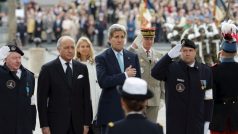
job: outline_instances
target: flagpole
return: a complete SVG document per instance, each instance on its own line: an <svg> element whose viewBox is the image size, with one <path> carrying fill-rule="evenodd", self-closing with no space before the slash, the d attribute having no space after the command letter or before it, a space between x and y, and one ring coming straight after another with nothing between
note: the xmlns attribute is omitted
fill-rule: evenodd
<svg viewBox="0 0 238 134"><path fill-rule="evenodd" d="M230 12L229 12L231 0L228 0L228 7L226 13L225 20L229 20L230 16Z"/></svg>

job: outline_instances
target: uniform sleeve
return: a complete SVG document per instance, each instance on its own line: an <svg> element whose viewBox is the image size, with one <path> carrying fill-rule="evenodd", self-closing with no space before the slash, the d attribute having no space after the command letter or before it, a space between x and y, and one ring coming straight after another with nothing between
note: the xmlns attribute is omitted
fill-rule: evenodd
<svg viewBox="0 0 238 134"><path fill-rule="evenodd" d="M159 60L152 69L151 72L152 77L153 77L158 80L161 80L165 81L166 79L166 77L170 63L172 63L172 59L167 55L169 54L167 54Z"/></svg>
<svg viewBox="0 0 238 134"><path fill-rule="evenodd" d="M135 60L136 66L136 77L142 78L141 77L141 73L139 59L137 53L135 58L136 62Z"/></svg>
<svg viewBox="0 0 238 134"><path fill-rule="evenodd" d="M213 89L212 91L213 83L212 72L210 68L208 69L208 73L205 74L207 74L209 79L208 80L208 86L206 90L205 91L204 106L204 111L205 109L204 113L206 114L204 114L205 118L204 116L205 121L206 121L210 122L212 118L213 108L213 91L212 93Z"/></svg>
<svg viewBox="0 0 238 134"><path fill-rule="evenodd" d="M35 79L33 74L31 77L32 84L31 82L31 84L33 92L32 91L31 102L30 108L31 110L31 116L32 126L32 130L35 130L36 124L36 118L37 114L35 102L35 100L36 102L34 93L35 85Z"/></svg>

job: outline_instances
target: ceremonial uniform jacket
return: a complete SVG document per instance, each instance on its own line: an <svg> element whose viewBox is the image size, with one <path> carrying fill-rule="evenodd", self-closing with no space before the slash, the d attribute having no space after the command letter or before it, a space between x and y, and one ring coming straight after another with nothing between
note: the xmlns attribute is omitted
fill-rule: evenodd
<svg viewBox="0 0 238 134"><path fill-rule="evenodd" d="M163 128L159 124L153 123L145 118L142 114L131 114L127 116L126 119L124 119L115 123L109 123L106 134L163 134Z"/></svg>
<svg viewBox="0 0 238 134"><path fill-rule="evenodd" d="M210 128L211 130L220 131L224 131L226 127L228 118L230 120L230 124L231 130L236 131L238 130L238 92L237 88L238 70L238 63L236 62L223 62L220 64L216 64L216 65L212 67L214 82L213 86L214 100L214 107L212 121L210 124Z"/></svg>
<svg viewBox="0 0 238 134"><path fill-rule="evenodd" d="M164 82L156 80L156 79L151 76L151 70L154 66L159 60L162 56L162 54L156 51L154 50L156 49L151 48L149 56L147 56L147 54L143 48L141 47L137 49L133 49L131 46L128 50L137 54L139 58L141 73L141 78L145 80L148 84L148 88L154 93L154 97L148 100L148 106L160 106L160 100L163 99L164 99Z"/></svg>
<svg viewBox="0 0 238 134"><path fill-rule="evenodd" d="M189 66L181 60L177 61L172 61L172 59L166 54L155 66L152 70L152 76L157 79L165 81L165 86L166 116L166 134L204 134L204 125L205 121L209 121L211 116L211 109L212 101L206 99L211 99L212 96L210 92L212 91L212 73L211 69L207 66L203 64L196 62L193 68Z"/></svg>
<svg viewBox="0 0 238 134"><path fill-rule="evenodd" d="M33 73L32 73L23 67L21 65L21 77L19 78L4 65L5 66L0 66L0 120L0 134L32 134L32 130L36 129L35 128L36 116L36 109L35 105L31 105L31 98L34 93L35 80L34 77Z"/></svg>

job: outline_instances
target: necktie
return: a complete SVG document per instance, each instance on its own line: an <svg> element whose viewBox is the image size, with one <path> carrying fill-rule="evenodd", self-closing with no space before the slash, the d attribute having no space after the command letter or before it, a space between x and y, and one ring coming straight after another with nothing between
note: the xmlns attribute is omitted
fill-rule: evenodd
<svg viewBox="0 0 238 134"><path fill-rule="evenodd" d="M69 64L69 62L66 62L68 63L64 63L67 65L66 72L67 81L70 87L72 87L72 77L73 73L72 75L72 70Z"/></svg>
<svg viewBox="0 0 238 134"><path fill-rule="evenodd" d="M147 58L148 58L150 63L151 63L151 60L150 51L146 50Z"/></svg>
<svg viewBox="0 0 238 134"><path fill-rule="evenodd" d="M150 57L149 51L147 49L146 51L147 57Z"/></svg>
<svg viewBox="0 0 238 134"><path fill-rule="evenodd" d="M124 73L124 66L123 57L121 53L117 53L117 59L122 73L123 71Z"/></svg>

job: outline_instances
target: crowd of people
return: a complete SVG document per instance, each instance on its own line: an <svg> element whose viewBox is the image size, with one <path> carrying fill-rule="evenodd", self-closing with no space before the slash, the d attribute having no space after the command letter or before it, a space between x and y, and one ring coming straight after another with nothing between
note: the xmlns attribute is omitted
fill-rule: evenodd
<svg viewBox="0 0 238 134"><path fill-rule="evenodd" d="M18 17L17 35L22 41L24 45L30 42L46 41L49 43L53 41L57 41L61 35L69 35L76 39L83 35L87 36L91 40L94 45L102 46L105 39L104 37L109 25L116 23L124 25L127 29L128 35L128 41L132 42L137 35L140 28L140 24L141 0L102 0L98 1L94 0L78 0L67 4L62 2L60 2L53 7L41 6L32 0L26 5L17 7L20 9L24 9L25 13L24 17ZM187 31L183 34L187 34L189 28L194 28L193 23L205 27L215 20L214 11L216 7L214 1L207 1L203 0L198 2L191 1L187 2L181 0L177 1L159 0L151 0L153 10L152 25L158 29L155 38L155 42L172 42L171 35L167 36L170 33L175 30L174 34ZM238 5L236 1L232 1L230 5L230 13L236 24L238 20L237 9L238 11Z"/></svg>
<svg viewBox="0 0 238 134"><path fill-rule="evenodd" d="M159 50L152 49L158 36L159 27L140 28L136 37L128 48L124 48L130 35L129 28L123 24L122 18L109 20L110 24L107 30L107 38L109 47L98 55L94 54L93 38L87 35L87 30L83 32L74 28L78 22L82 22L86 11L90 11L92 17L85 17L95 19L98 13L90 8L86 10L80 3L74 2L69 9L63 5L58 6L46 14L42 14L42 10L33 2L27 7L27 21L35 26L39 22L43 27L42 18L57 14L55 17L59 19L55 24L62 24L62 29L59 35L55 34L56 48L59 54L54 60L42 65L37 82L37 99L34 95L35 83L34 74L21 64L21 57L25 54L18 46L18 42L11 42L0 48L0 107L4 108L0 112L0 133L7 134L32 134L35 128L37 112L38 111L40 126L43 134L146 134L163 134L163 128L167 134L209 134L234 134L238 134L238 119L237 115L238 93L236 89L237 65L235 58L237 54L237 27L233 21L222 22L220 32L213 27L213 31L208 34L203 26L205 33L209 35L221 34L220 38L221 42L218 61L212 66L205 65L197 58L199 54L198 47L193 39L199 32L193 30L192 36L183 35L181 31L179 32L180 37L177 44L166 54L161 54ZM127 13L136 7L136 1L126 1L122 4L118 4L119 8L118 12L123 12L121 18ZM158 112L164 102L166 109L166 128L157 123ZM38 32L27 33L32 41L42 41L42 35ZM82 14L81 19L77 18L77 13L79 7ZM96 1L91 0L88 4L95 8ZM187 6L185 10L198 10ZM180 8L179 15L186 13ZM179 17L179 22L183 22L183 17ZM115 8L106 5L110 10ZM42 28L31 28L37 30L42 30ZM179 7L181 3L174 4ZM112 14L112 18L118 16ZM196 24L190 20L190 24ZM201 41L206 40L202 37ZM75 19L81 21L73 21Z"/></svg>
<svg viewBox="0 0 238 134"><path fill-rule="evenodd" d="M181 40L181 42L172 48L167 54L163 55L153 49L152 47L155 37L156 28L142 28L140 34L143 41L131 43L127 51L124 47L128 33L124 25L118 24L112 24L108 30L108 43L110 47L95 57L92 43L88 37L81 36L76 43L73 37L65 35L60 37L57 42L57 49L60 55L55 59L43 65L39 75L37 87L37 100L34 96L34 74L21 65L21 58L24 54L22 50L17 46L17 42L12 42L0 48L0 61L1 97L0 106L5 108L1 110L0 119L0 132L12 134L31 134L35 128L36 114L36 108L35 104L36 100L38 109L40 125L43 134L107 134L130 133L142 134L146 133L155 134L163 134L163 128L160 124L156 124L158 111L161 107L161 102L165 101L166 109L166 134L206 134L210 131L213 134L237 134L237 117L235 114L237 110L237 95L235 79L237 75L236 66L237 63L234 58L237 54L236 29L236 25L229 21L222 24L222 39L220 55L220 63L211 67L196 60L197 51L197 47L193 41L186 38Z"/></svg>

